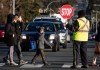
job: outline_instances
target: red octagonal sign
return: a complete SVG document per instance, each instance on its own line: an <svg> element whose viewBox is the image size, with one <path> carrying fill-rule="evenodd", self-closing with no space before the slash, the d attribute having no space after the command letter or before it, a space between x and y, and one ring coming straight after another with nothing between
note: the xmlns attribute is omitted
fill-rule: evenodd
<svg viewBox="0 0 100 70"><path fill-rule="evenodd" d="M60 15L65 19L69 19L73 16L74 12L74 8L70 5L63 5L60 9Z"/></svg>

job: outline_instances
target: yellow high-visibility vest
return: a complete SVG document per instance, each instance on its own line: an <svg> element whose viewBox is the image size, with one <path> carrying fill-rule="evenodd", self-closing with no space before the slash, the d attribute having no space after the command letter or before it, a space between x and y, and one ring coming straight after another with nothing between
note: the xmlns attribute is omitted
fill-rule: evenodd
<svg viewBox="0 0 100 70"><path fill-rule="evenodd" d="M88 41L88 35L90 27L90 23L89 20L88 20L84 17L82 18L77 19L77 20L79 24L79 26L78 31L74 32L73 33L73 40L78 41Z"/></svg>

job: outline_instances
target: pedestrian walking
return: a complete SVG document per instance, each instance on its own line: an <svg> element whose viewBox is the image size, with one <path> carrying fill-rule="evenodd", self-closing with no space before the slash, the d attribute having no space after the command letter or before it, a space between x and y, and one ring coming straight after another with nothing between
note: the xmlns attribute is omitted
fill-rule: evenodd
<svg viewBox="0 0 100 70"><path fill-rule="evenodd" d="M44 37L44 27L40 27L38 30L38 33L36 35L36 40L35 38L36 42L36 53L32 60L32 64L35 64L36 58L40 55L41 55L43 64L45 65L49 65L48 64L45 57L44 48L45 50L44 43L45 43L51 47L51 44L50 46L49 41L48 43Z"/></svg>
<svg viewBox="0 0 100 70"><path fill-rule="evenodd" d="M24 23L21 21L23 21L21 17L20 16L20 19L18 15L15 15L14 18L13 24L14 23L13 25L15 30L14 33L15 33L14 36L14 41L12 42L14 46L14 49L17 54L18 59L19 61L19 65L22 65L28 63L27 61L24 61L22 57L24 57L22 55L20 43L21 39L21 33L23 29L20 29L24 27L20 26ZM7 56L3 58L3 60L6 64L10 64L9 61L9 56L8 54ZM7 53L9 54L9 52Z"/></svg>
<svg viewBox="0 0 100 70"><path fill-rule="evenodd" d="M23 20L21 16L18 16L16 13L15 17L17 22L15 24L15 31L16 29L15 34L15 45L14 43L15 53L16 51L18 58L20 66L21 65L28 63L28 62L23 60L23 56L22 55L20 43L21 43L21 34L24 28L23 24Z"/></svg>
<svg viewBox="0 0 100 70"><path fill-rule="evenodd" d="M10 21L6 24L5 29L5 39L4 37L5 41L5 42L9 48L8 55L7 55L9 58L9 64L13 66L17 66L18 64L14 62L13 58L14 48L14 44L15 30L15 26L14 25L16 21L15 20L14 16L11 14L9 14L8 17L10 17ZM6 64L7 61L7 59L6 61L4 57L3 60Z"/></svg>
<svg viewBox="0 0 100 70"><path fill-rule="evenodd" d="M100 66L98 63L97 65L97 58L100 54L100 22L99 20L98 26L98 30L96 31L98 31L95 38L95 45L96 47L95 48L94 55L91 66Z"/></svg>
<svg viewBox="0 0 100 70"><path fill-rule="evenodd" d="M89 19L88 21L85 17L85 13L84 10L80 10L78 13L78 17L75 22L71 25L69 24L65 24L68 29L72 31L73 31L73 66L70 67L73 68L77 68L77 67L79 63L79 54L81 58L82 67L80 68L88 68L87 52L87 48L88 36L90 26Z"/></svg>

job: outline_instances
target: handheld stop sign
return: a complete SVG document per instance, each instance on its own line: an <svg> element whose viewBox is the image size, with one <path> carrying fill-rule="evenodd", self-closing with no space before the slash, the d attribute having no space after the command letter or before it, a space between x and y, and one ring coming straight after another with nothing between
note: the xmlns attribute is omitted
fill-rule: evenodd
<svg viewBox="0 0 100 70"><path fill-rule="evenodd" d="M73 16L74 12L74 8L70 5L66 4L68 5L63 5L60 9L60 15L65 19L69 19Z"/></svg>

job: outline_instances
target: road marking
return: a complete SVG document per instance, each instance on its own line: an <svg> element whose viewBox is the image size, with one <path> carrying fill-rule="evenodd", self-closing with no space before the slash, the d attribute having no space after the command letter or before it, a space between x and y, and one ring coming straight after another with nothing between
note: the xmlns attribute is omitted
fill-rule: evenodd
<svg viewBox="0 0 100 70"><path fill-rule="evenodd" d="M0 63L0 66L4 66L6 64L4 63Z"/></svg>
<svg viewBox="0 0 100 70"><path fill-rule="evenodd" d="M71 64L67 64L69 63L65 64L61 67L64 68L69 68L73 65ZM82 65L80 64L79 63L78 68L81 68Z"/></svg>
<svg viewBox="0 0 100 70"><path fill-rule="evenodd" d="M35 64L37 65L30 64L26 64L20 67L21 68L40 68L45 64Z"/></svg>

